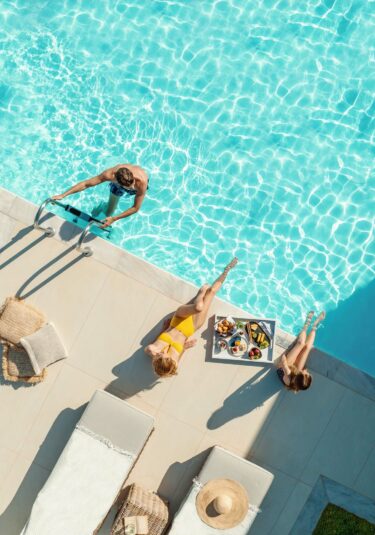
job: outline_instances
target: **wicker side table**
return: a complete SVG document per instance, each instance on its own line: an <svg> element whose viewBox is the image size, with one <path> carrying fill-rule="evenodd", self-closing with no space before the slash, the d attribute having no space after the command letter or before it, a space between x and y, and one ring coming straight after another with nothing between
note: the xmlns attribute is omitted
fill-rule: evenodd
<svg viewBox="0 0 375 535"><path fill-rule="evenodd" d="M127 490L123 504L116 518L111 530L111 535L125 535L122 518L132 516L147 516L149 529L148 535L163 535L167 526L169 517L168 509L166 504L158 495L133 483Z"/></svg>

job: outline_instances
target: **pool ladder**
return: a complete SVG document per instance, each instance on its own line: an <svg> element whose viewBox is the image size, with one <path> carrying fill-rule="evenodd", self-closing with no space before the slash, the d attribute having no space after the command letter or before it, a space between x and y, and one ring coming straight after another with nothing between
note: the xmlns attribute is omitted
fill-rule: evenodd
<svg viewBox="0 0 375 535"><path fill-rule="evenodd" d="M45 209L48 204L58 205L68 212L78 217L85 219L88 223L81 233L76 246L76 250L86 257L92 256L93 254L91 247L87 246L83 247L83 242L94 225L99 226L103 224L103 222L83 212L68 204L65 204L51 198L47 198L39 207L34 219L33 228L44 232L46 236L51 237L55 235L55 230L52 226L46 227L42 227L39 222L44 209ZM110 229L101 229L109 233Z"/></svg>

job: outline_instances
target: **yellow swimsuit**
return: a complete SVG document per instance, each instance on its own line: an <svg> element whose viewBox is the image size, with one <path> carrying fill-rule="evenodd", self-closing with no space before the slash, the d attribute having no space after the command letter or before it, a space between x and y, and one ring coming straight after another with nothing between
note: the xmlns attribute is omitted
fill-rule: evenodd
<svg viewBox="0 0 375 535"><path fill-rule="evenodd" d="M177 329L179 331L187 338L193 335L195 331L193 320L193 316L191 314L189 317L183 318L177 316L173 316L170 323L170 326ZM158 339L166 342L169 346L167 351L168 353L171 347L175 348L180 355L183 352L184 348L182 344L173 340L169 333L164 332L159 335Z"/></svg>

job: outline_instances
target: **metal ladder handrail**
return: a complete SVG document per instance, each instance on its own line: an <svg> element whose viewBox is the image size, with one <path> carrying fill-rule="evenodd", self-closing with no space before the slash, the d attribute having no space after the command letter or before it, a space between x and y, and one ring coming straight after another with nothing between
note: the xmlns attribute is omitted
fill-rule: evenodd
<svg viewBox="0 0 375 535"><path fill-rule="evenodd" d="M47 199L43 201L38 210L35 216L33 226L35 229L43 231L49 238L55 235L55 229L52 227L43 227L39 224L39 220L43 211L48 204L52 203L62 207L65 209L71 208L71 206L60 202L51 198L47 198ZM91 247L87 246L83 248L82 247L83 242L87 235L90 231L92 226L96 224L99 228L104 222L90 216L91 219L84 229L80 235L79 239L75 248L84 256L92 256L93 252ZM104 231L110 234L110 229L105 228Z"/></svg>
<svg viewBox="0 0 375 535"><path fill-rule="evenodd" d="M39 220L44 209L49 203L58 204L62 205L62 203L59 203L51 198L47 198L47 199L43 201L38 210L35 216L33 224L33 228L39 230L43 231L48 237L51 237L55 235L55 229L52 227L43 227L39 224Z"/></svg>
<svg viewBox="0 0 375 535"><path fill-rule="evenodd" d="M86 257L91 256L93 255L93 251L91 247L87 246L82 248L82 245L84 240L90 231L92 226L95 225L99 226L100 224L99 222L92 220L94 221L90 221L81 234L78 241L76 246L76 250Z"/></svg>

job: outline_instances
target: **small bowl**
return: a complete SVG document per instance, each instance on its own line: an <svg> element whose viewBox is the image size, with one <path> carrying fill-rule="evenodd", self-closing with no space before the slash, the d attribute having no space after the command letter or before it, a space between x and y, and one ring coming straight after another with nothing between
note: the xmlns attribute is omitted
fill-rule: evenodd
<svg viewBox="0 0 375 535"><path fill-rule="evenodd" d="M228 350L228 344L226 340L222 337L221 337L217 340L216 344L219 351L223 351Z"/></svg>
<svg viewBox="0 0 375 535"><path fill-rule="evenodd" d="M215 330L218 336L222 337L223 338L228 338L232 336L235 332L236 328L235 323L231 324L234 326L231 329L224 333L222 333L218 331L218 327L222 322L224 320L219 320L215 325Z"/></svg>
<svg viewBox="0 0 375 535"><path fill-rule="evenodd" d="M249 352L248 355L251 361L252 360L257 360L261 358L262 357L262 353L260 349L256 348L252 348Z"/></svg>

